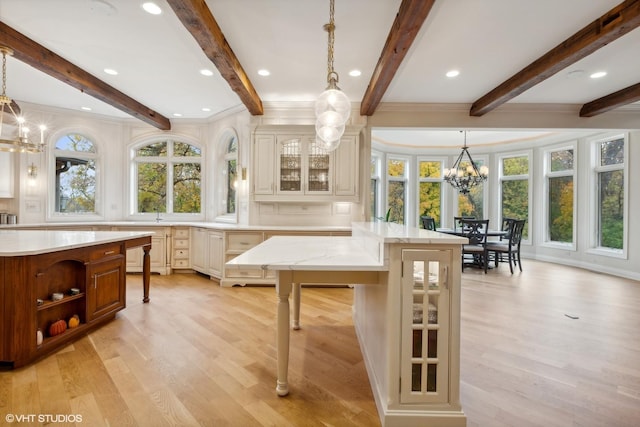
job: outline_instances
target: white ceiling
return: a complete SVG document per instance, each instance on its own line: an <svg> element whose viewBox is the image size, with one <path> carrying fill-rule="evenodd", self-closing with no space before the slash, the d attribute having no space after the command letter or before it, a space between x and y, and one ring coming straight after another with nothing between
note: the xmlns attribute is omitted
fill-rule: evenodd
<svg viewBox="0 0 640 427"><path fill-rule="evenodd" d="M177 112L184 118L205 118L242 104L164 0L154 1L164 10L160 16L149 15L141 7L142 0L0 0L0 20L66 59L173 121ZM617 0L436 0L428 18L381 102L444 103L471 103L622 1ZM312 101L326 87L327 33L321 28L329 19L329 0L205 0L263 102L276 101ZM583 104L636 83L640 80L639 29L633 31L513 99L511 103L546 103ZM340 76L339 86L356 103L362 99L400 4L400 0L335 0L335 68ZM123 118L128 115L10 57L7 62L7 95L19 101L77 110L89 106L94 113ZM609 75L598 80L589 78L594 71L606 71ZM461 74L453 79L445 77L446 71L456 68ZM212 77L202 76L199 72L203 67L215 71ZM350 77L347 72L356 68L362 71L362 77ZM261 68L267 68L272 74L263 78L256 73ZM103 72L105 68L116 69L120 74L111 77Z"/></svg>

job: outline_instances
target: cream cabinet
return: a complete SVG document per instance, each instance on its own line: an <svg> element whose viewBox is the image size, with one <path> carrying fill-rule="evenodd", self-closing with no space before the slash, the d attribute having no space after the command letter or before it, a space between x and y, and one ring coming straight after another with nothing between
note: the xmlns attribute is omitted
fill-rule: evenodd
<svg viewBox="0 0 640 427"><path fill-rule="evenodd" d="M150 272L166 275L171 273L171 267L168 261L167 250L171 245L167 237L171 235L171 227L159 227L120 226L112 228L115 231L140 231L153 232L152 241L152 248L150 252ZM133 272L143 272L143 257L144 253L141 248L135 248L127 251L126 262L126 270L128 273Z"/></svg>
<svg viewBox="0 0 640 427"><path fill-rule="evenodd" d="M190 235L191 237L190 227L172 227L171 269L187 269L191 268L190 251Z"/></svg>
<svg viewBox="0 0 640 427"><path fill-rule="evenodd" d="M333 153L322 149L316 142L314 128L303 126L290 126L288 127L270 127L257 131L254 135L252 147L252 196L255 201L357 201L359 197L359 141L357 133L347 133L342 137L340 146Z"/></svg>
<svg viewBox="0 0 640 427"><path fill-rule="evenodd" d="M225 256L223 246L223 232L199 227L193 227L191 233L192 248L191 253L191 268L196 271L208 275L212 278L220 279L222 277L223 263Z"/></svg>
<svg viewBox="0 0 640 427"><path fill-rule="evenodd" d="M15 189L14 180L14 158L15 154L8 152L0 152L0 198L13 198Z"/></svg>

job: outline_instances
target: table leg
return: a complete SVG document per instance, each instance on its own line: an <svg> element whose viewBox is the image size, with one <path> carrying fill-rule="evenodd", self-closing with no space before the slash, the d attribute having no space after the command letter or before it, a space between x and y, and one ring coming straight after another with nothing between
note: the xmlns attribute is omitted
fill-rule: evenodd
<svg viewBox="0 0 640 427"><path fill-rule="evenodd" d="M143 259L143 303L147 303L151 300L149 298L150 276L150 255L151 245L146 245L142 247L144 252Z"/></svg>
<svg viewBox="0 0 640 427"><path fill-rule="evenodd" d="M294 283L292 290L293 314L293 330L300 330L300 305L301 287L301 283Z"/></svg>
<svg viewBox="0 0 640 427"><path fill-rule="evenodd" d="M278 302L277 315L277 382L276 391L279 396L285 396L289 393L288 386L288 367L290 330L289 332L290 318L289 296L292 289L292 276L290 271L276 271L276 290Z"/></svg>

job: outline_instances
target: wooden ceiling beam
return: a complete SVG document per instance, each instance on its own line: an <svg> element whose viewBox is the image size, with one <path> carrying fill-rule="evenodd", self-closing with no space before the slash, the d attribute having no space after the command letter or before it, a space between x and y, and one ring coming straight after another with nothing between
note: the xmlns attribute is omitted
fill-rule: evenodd
<svg viewBox="0 0 640 427"><path fill-rule="evenodd" d="M387 38L386 42L361 103L360 114L368 116L373 115L387 89L431 10L435 0L403 0Z"/></svg>
<svg viewBox="0 0 640 427"><path fill-rule="evenodd" d="M206 4L205 0L166 0L178 18L198 43L206 55L214 64L218 70L252 115L264 115L262 102L251 82L227 41L211 12Z"/></svg>
<svg viewBox="0 0 640 427"><path fill-rule="evenodd" d="M169 130L171 126L169 119L126 95L77 66L0 21L0 44L5 45L13 50L13 57L59 80L128 114L162 130Z"/></svg>
<svg viewBox="0 0 640 427"><path fill-rule="evenodd" d="M580 117L591 117L606 112L624 105L640 101L640 83L638 83L610 94L590 102L583 105L579 113Z"/></svg>
<svg viewBox="0 0 640 427"><path fill-rule="evenodd" d="M482 116L560 71L636 28L640 25L640 0L626 0L607 12L599 18L592 22L498 86L482 97L474 102L470 110L470 116Z"/></svg>

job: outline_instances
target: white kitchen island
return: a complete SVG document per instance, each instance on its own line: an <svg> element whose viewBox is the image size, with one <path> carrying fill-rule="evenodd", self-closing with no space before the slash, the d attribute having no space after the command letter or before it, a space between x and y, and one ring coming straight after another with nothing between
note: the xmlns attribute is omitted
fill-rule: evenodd
<svg viewBox="0 0 640 427"><path fill-rule="evenodd" d="M276 271L277 317L277 355L278 361L276 391L281 397L289 393L287 376L289 351L290 319L289 295L293 295L293 329L299 329L300 289L301 283L341 283L354 285L353 318L382 425L387 426L466 426L466 419L459 401L460 293L461 247L467 239L391 223L353 223L351 237L275 236L228 262L227 268L258 268Z"/></svg>

